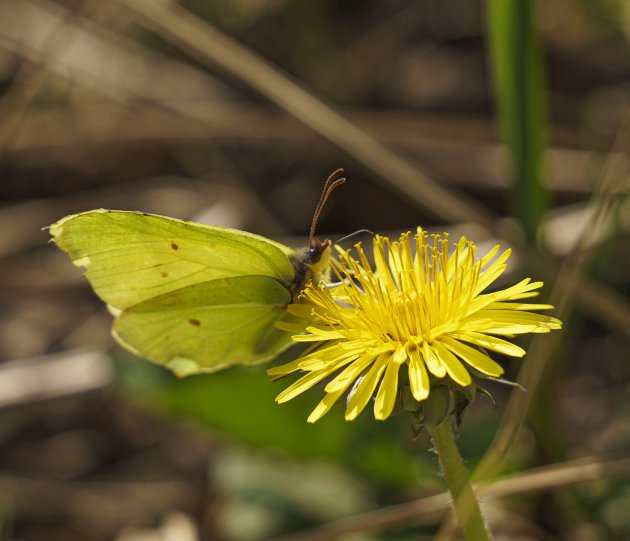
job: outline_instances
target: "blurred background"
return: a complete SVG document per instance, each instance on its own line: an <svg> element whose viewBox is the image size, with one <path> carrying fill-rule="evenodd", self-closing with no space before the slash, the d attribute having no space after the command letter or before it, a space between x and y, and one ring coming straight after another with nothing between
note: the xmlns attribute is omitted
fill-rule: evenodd
<svg viewBox="0 0 630 541"><path fill-rule="evenodd" d="M557 305L566 330L532 344L521 341L530 353L523 361L502 359L509 377L526 383L531 401L519 411L529 414L499 472L523 476L507 496L486 501L485 510L498 539L624 540L630 538L629 278L628 139L626 120L630 103L630 7L622 0L473 1L469 0L180 0L0 0L0 530L3 539L65 541L251 540L278 537L316 541L336 537L339 519L355 516L352 540L453 538L441 526L444 508L420 508L397 519L386 510L369 530L364 513L440 493L445 489L426 434L413 438L412 418L400 415L377 425L367 412L356 423L345 423L341 405L312 427L304 421L320 397L321 389L279 407L273 399L285 384L271 383L262 368L234 369L182 380L119 349L110 337L111 317L65 254L53 247L42 228L66 215L99 207L145 211L248 230L297 246L303 245L325 177L341 166L350 182L334 193L319 223L320 236L336 238L362 228L392 234L418 226L470 236L486 249L497 242L516 249L507 281L530 275L547 283L544 295ZM499 428L512 388L488 383L498 408L480 398L467 411L458 441L470 468L477 466ZM550 466L537 489L527 488L528 470ZM556 475L554 467L568 461L577 466L569 478ZM532 367L529 376L519 376L520 365Z"/></svg>

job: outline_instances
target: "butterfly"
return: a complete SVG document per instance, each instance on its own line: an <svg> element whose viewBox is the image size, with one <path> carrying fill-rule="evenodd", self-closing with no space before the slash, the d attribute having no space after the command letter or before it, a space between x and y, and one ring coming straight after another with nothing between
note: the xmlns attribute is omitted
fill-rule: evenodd
<svg viewBox="0 0 630 541"><path fill-rule="evenodd" d="M85 276L95 292L107 305L114 318L112 333L117 342L132 353L168 368L179 376L215 371L228 366L256 364L271 360L291 344L291 335L275 327L276 322L291 320L286 307L298 299L299 294L309 282L329 282L331 240L320 241L315 235L317 220L331 192L346 181L339 168L328 177L312 220L308 245L297 250L258 235L235 229L208 225L139 212L98 209L68 216L49 226L53 242L69 255L74 265L85 268Z"/></svg>

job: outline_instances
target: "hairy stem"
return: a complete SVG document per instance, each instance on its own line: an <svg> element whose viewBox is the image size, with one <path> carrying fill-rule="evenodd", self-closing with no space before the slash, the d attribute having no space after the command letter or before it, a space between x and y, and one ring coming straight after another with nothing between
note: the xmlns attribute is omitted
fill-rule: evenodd
<svg viewBox="0 0 630 541"><path fill-rule="evenodd" d="M455 442L447 418L437 426L429 429L430 434L441 465L448 488L453 500L454 510L458 521L462 529L466 541L489 541L491 537L487 529L480 510L478 502L469 480L469 475Z"/></svg>

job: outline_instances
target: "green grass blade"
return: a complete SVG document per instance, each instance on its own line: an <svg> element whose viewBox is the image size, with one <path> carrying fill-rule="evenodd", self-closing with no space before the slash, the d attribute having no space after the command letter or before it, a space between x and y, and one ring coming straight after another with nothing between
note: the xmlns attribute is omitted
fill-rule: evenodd
<svg viewBox="0 0 630 541"><path fill-rule="evenodd" d="M549 198L543 180L543 156L547 140L547 117L545 83L543 74L541 47L535 27L535 0L488 0L487 9L490 52L501 134L509 152L513 183L510 194L510 212L523 223L529 242L534 242L541 215L547 209Z"/></svg>

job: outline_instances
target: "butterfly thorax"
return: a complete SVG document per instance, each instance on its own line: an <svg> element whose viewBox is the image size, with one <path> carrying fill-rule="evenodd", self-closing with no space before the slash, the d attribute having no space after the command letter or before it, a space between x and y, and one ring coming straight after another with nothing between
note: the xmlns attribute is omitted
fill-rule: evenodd
<svg viewBox="0 0 630 541"><path fill-rule="evenodd" d="M330 262L331 252L330 248L331 244L330 240L321 241L317 238L313 238L305 249L297 251L290 259L295 271L295 278L291 287L293 299L295 301L306 285L310 283L328 282L330 278Z"/></svg>

